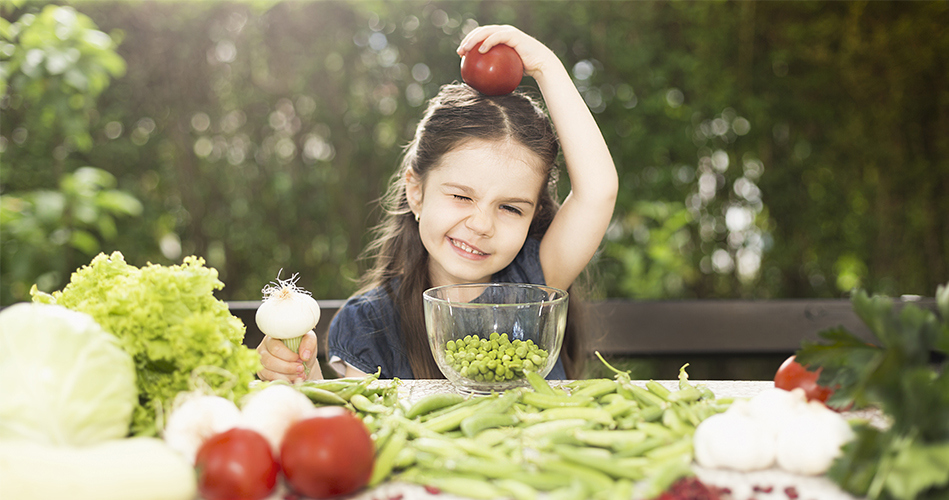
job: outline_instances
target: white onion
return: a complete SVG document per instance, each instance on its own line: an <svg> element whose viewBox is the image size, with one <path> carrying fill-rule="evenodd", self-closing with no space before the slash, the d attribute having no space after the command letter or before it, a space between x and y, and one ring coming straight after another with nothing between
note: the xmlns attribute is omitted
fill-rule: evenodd
<svg viewBox="0 0 949 500"><path fill-rule="evenodd" d="M242 427L257 431L267 439L275 453L279 453L280 445L287 429L297 421L307 417L314 409L314 405L306 395L289 385L274 384L250 395L242 407Z"/></svg>
<svg viewBox="0 0 949 500"><path fill-rule="evenodd" d="M261 331L268 336L283 340L285 344L289 340L296 340L296 346L300 345L298 338L315 328L320 318L320 309L316 300L305 290L295 285L299 275L295 275L288 280L280 280L278 275L277 282L269 285L263 289L264 299L256 314L256 322ZM293 345L287 344L296 352Z"/></svg>
<svg viewBox="0 0 949 500"><path fill-rule="evenodd" d="M223 397L208 395L189 395L186 400L173 410L164 429L163 436L168 446L181 454L193 464L198 450L207 439L217 434L239 425L241 418L241 413L236 404Z"/></svg>

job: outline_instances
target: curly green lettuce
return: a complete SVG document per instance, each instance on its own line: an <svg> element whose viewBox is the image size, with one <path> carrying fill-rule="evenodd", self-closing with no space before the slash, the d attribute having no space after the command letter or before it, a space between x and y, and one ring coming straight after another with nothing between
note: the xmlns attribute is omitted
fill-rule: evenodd
<svg viewBox="0 0 949 500"><path fill-rule="evenodd" d="M136 368L139 403L134 411L131 429L133 435L153 436L159 433L157 417L163 410L167 410L180 392L202 388L236 402L249 391L249 385L259 367L259 359L256 352L242 345L245 328L241 320L231 314L224 302L214 297L214 291L223 288L216 269L205 267L202 257L186 257L181 265L165 266L150 264L140 268L127 264L120 251L110 255L100 254L88 265L76 270L63 290L47 294L32 288L33 302L51 303L89 314L107 331L118 337L121 345L132 357Z"/></svg>

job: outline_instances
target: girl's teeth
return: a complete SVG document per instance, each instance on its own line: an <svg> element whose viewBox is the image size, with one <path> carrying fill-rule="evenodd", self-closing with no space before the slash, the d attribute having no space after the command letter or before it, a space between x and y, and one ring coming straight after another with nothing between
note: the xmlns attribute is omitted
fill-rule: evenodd
<svg viewBox="0 0 949 500"><path fill-rule="evenodd" d="M471 247L463 242L457 240L451 239L453 245L467 252L472 253L476 255L484 255L484 253L475 250Z"/></svg>

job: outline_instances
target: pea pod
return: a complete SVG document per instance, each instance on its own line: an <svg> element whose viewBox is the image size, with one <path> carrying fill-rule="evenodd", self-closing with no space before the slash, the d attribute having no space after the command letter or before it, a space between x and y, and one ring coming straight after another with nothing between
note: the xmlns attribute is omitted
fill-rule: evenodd
<svg viewBox="0 0 949 500"><path fill-rule="evenodd" d="M546 409L536 414L526 414L521 417L522 420L529 422L542 422L556 420L575 419L579 419L604 425L609 426L615 423L611 415L605 409L594 407L562 407Z"/></svg>
<svg viewBox="0 0 949 500"><path fill-rule="evenodd" d="M648 422L641 422L637 424L637 428L645 432L649 436L654 437L658 437L670 440L676 439L679 435L660 423Z"/></svg>
<svg viewBox="0 0 949 500"><path fill-rule="evenodd" d="M452 494L471 498L492 500L503 496L503 492L490 482L485 480L466 477L430 477L424 484L437 488L442 491Z"/></svg>
<svg viewBox="0 0 949 500"><path fill-rule="evenodd" d="M521 431L521 437L529 441L542 438L553 434L567 432L579 428L583 428L591 424L587 420L580 418L575 418L571 419L567 419L548 421L537 423L530 423Z"/></svg>
<svg viewBox="0 0 949 500"><path fill-rule="evenodd" d="M627 431L616 430L574 429L573 434L579 441L588 445L603 448L610 448L626 446L642 442L647 438L647 434L640 430L625 430Z"/></svg>
<svg viewBox="0 0 949 500"><path fill-rule="evenodd" d="M356 383L350 385L337 392L337 395L348 402L352 396L356 394L363 394L367 389L370 384L376 380L378 380L379 372L375 374L366 375Z"/></svg>
<svg viewBox="0 0 949 500"><path fill-rule="evenodd" d="M635 401L629 400L619 397L614 399L608 404L601 407L611 414L615 418L624 416L637 409L638 405Z"/></svg>
<svg viewBox="0 0 949 500"><path fill-rule="evenodd" d="M507 414L476 414L466 418L460 423L460 427L464 435L468 437L473 437L483 430L491 428L511 426L515 425L520 421L515 415Z"/></svg>
<svg viewBox="0 0 949 500"><path fill-rule="evenodd" d="M383 405L371 402L366 396L360 394L354 394L350 399L350 403L358 410L365 413L387 413L391 410Z"/></svg>
<svg viewBox="0 0 949 500"><path fill-rule="evenodd" d="M556 393L546 380L537 373L532 371L525 372L526 379L532 388L538 393L552 395Z"/></svg>
<svg viewBox="0 0 949 500"><path fill-rule="evenodd" d="M679 478L687 475L691 473L691 456L679 456L661 462L651 467L646 481L643 488L640 493L645 498L654 498L658 496L668 489Z"/></svg>
<svg viewBox="0 0 949 500"><path fill-rule="evenodd" d="M624 386L631 394L632 398L636 400L642 407L655 406L663 407L666 405L666 401L657 395L637 385L631 383Z"/></svg>
<svg viewBox="0 0 949 500"><path fill-rule="evenodd" d="M516 500L537 500L538 492L535 488L523 482L516 479L508 479L495 480L495 485Z"/></svg>
<svg viewBox="0 0 949 500"><path fill-rule="evenodd" d="M546 459L541 461L538 465L543 471L563 474L569 477L577 479L583 483L589 491L599 491L607 489L612 486L612 479L604 473L592 468L582 465L566 461L558 458L559 459Z"/></svg>
<svg viewBox="0 0 949 500"><path fill-rule="evenodd" d="M301 387L309 387L321 389L333 392L338 392L353 385L358 384L358 381L347 379L328 379L316 381L309 380L302 383Z"/></svg>
<svg viewBox="0 0 949 500"><path fill-rule="evenodd" d="M625 479L620 479L614 482L613 486L609 491L605 493L604 500L629 500L633 494L633 482Z"/></svg>
<svg viewBox="0 0 949 500"><path fill-rule="evenodd" d="M587 406L593 402L593 398L588 396L578 396L562 394L545 394L534 392L525 392L521 398L523 403L540 408L574 407Z"/></svg>
<svg viewBox="0 0 949 500"><path fill-rule="evenodd" d="M607 394L616 392L618 385L615 380L605 379L599 379L588 385L573 392L573 396L588 396L594 398L598 398Z"/></svg>
<svg viewBox="0 0 949 500"><path fill-rule="evenodd" d="M670 407L663 412L662 420L662 424L674 433L681 435L693 434L695 430L691 424L681 418L676 408Z"/></svg>
<svg viewBox="0 0 949 500"><path fill-rule="evenodd" d="M411 446L416 450L436 456L449 458L456 457L464 456L464 451L453 442L451 440L440 437L421 437L411 441Z"/></svg>
<svg viewBox="0 0 949 500"><path fill-rule="evenodd" d="M688 387L686 388L671 392L667 398L668 401L673 402L691 402L698 401L702 396L702 392L698 389L694 387Z"/></svg>
<svg viewBox="0 0 949 500"><path fill-rule="evenodd" d="M648 422L653 422L660 419L664 413L664 409L660 406L647 406L640 411L640 417L643 421Z"/></svg>
<svg viewBox="0 0 949 500"><path fill-rule="evenodd" d="M584 449L565 445L559 445L554 447L554 451L564 460L596 470L616 479L623 478L633 480L639 480L645 478L645 472L641 469L620 466L612 457L605 457L593 454Z"/></svg>
<svg viewBox="0 0 949 500"><path fill-rule="evenodd" d="M453 430L459 427L461 422L465 419L473 415L478 411L480 406L489 401L486 399L475 404L461 407L432 419L427 421L422 424L427 429L437 432L444 432Z"/></svg>
<svg viewBox="0 0 949 500"><path fill-rule="evenodd" d="M518 480L538 490L545 491L551 491L560 488L566 487L570 485L572 481L568 476L558 473L539 471L529 471L518 476Z"/></svg>
<svg viewBox="0 0 949 500"><path fill-rule="evenodd" d="M450 470L469 473L478 474L490 479L514 479L522 473L518 464L506 459L495 457L492 459L485 458L465 457L449 461L451 465L446 465Z"/></svg>
<svg viewBox="0 0 949 500"><path fill-rule="evenodd" d="M590 379L581 379L573 380L563 385L565 387L572 391L580 389L587 386L598 382L602 380L609 380L607 379L602 379L592 378Z"/></svg>
<svg viewBox="0 0 949 500"><path fill-rule="evenodd" d="M370 487L376 486L390 475L395 465L398 455L406 445L407 441L407 432L404 428L395 429L377 455L369 482Z"/></svg>
<svg viewBox="0 0 949 500"><path fill-rule="evenodd" d="M570 485L553 491L548 496L549 500L587 500L589 497L589 487L579 480L573 480Z"/></svg>
<svg viewBox="0 0 949 500"><path fill-rule="evenodd" d="M397 454L393 466L393 470L400 469L406 469L412 466L416 463L416 451L412 448L408 446L404 446Z"/></svg>
<svg viewBox="0 0 949 500"><path fill-rule="evenodd" d="M426 396L420 399L406 412L405 416L410 419L427 414L436 410L458 404L465 400L463 395L455 393L438 393Z"/></svg>
<svg viewBox="0 0 949 500"><path fill-rule="evenodd" d="M336 393L316 387L303 385L299 388L300 392L307 396L310 400L312 402L317 405L344 405L348 404L347 400L341 397Z"/></svg>
<svg viewBox="0 0 949 500"><path fill-rule="evenodd" d="M621 457L640 457L652 450L672 442L669 438L657 437L648 437L640 442L624 444L614 448L616 456Z"/></svg>
<svg viewBox="0 0 949 500"><path fill-rule="evenodd" d="M641 407L654 406L665 406L666 401L660 397L635 384L627 384L625 386L632 396Z"/></svg>
<svg viewBox="0 0 949 500"><path fill-rule="evenodd" d="M653 380L648 380L645 384L647 390L652 393L664 400L668 401L670 390Z"/></svg>
<svg viewBox="0 0 949 500"><path fill-rule="evenodd" d="M645 457L656 460L672 459L685 456L692 457L692 440L689 436L678 440L672 443L655 448L645 453Z"/></svg>

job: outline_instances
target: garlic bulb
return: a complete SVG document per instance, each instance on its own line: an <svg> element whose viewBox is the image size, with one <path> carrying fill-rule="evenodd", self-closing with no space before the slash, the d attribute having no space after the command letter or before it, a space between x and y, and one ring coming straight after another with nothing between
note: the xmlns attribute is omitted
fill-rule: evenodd
<svg viewBox="0 0 949 500"><path fill-rule="evenodd" d="M841 455L841 447L854 438L854 434L848 423L837 413L814 400L789 419L777 435L777 446L776 459L779 466L789 472L806 475L817 475L825 473L831 466L835 458Z"/></svg>
<svg viewBox="0 0 949 500"><path fill-rule="evenodd" d="M711 468L725 468L740 471L751 471L765 469L771 467L774 461L775 454L773 433L769 427L749 414L747 401L736 401L726 412L710 416L699 424L693 437L693 443L695 459L700 466Z"/></svg>
<svg viewBox="0 0 949 500"><path fill-rule="evenodd" d="M816 475L825 473L840 454L842 446L854 438L854 433L844 418L818 401L807 402L803 392L799 388L791 392L776 388L764 391L749 400L737 400L726 412L709 417L700 423L694 434L693 443L696 462L703 467L749 471L767 468L776 463L782 469L797 474Z"/></svg>

